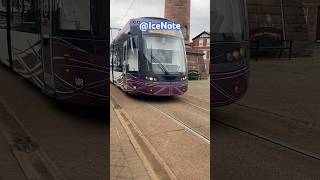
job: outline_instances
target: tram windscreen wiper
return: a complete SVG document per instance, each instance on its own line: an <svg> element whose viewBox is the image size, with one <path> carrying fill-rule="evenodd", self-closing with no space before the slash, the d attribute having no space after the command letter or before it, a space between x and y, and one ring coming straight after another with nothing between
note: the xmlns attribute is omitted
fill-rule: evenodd
<svg viewBox="0 0 320 180"><path fill-rule="evenodd" d="M165 66L156 58L152 55L151 56L152 59L157 61L157 63L155 64L159 65L160 69L164 71L163 72L167 75L169 75L169 73Z"/></svg>
<svg viewBox="0 0 320 180"><path fill-rule="evenodd" d="M151 54L150 52L151 58L151 63L152 65L152 60L156 60L158 65L159 65L160 69L167 75L169 75L170 74L166 68L161 62L160 60L153 56L152 52L152 48L151 50Z"/></svg>

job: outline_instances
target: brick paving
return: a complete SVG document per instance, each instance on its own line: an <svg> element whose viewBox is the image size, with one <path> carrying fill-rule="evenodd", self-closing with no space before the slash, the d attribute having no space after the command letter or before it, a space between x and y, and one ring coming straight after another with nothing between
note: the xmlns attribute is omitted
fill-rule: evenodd
<svg viewBox="0 0 320 180"><path fill-rule="evenodd" d="M110 154L111 158L110 167L110 179L113 180L149 180L150 178L147 171L138 155L130 141L125 131L117 117L113 109L111 107L110 112L111 116L110 121Z"/></svg>
<svg viewBox="0 0 320 180"><path fill-rule="evenodd" d="M312 126L320 127L320 98L319 94L320 90L320 83L319 79L320 73L320 60L304 59L295 59L290 61L286 60L270 60L266 59L261 61L251 61L251 67L250 82L249 89L246 95L240 102L240 103L287 116L298 120Z"/></svg>
<svg viewBox="0 0 320 180"><path fill-rule="evenodd" d="M186 94L189 95L193 96L206 100L210 101L210 80L208 79L206 80L189 80L188 83L189 83L188 90Z"/></svg>

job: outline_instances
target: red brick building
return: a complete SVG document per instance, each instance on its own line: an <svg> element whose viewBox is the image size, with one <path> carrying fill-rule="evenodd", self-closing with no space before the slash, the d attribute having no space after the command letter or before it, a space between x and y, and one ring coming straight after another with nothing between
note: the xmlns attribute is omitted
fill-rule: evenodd
<svg viewBox="0 0 320 180"><path fill-rule="evenodd" d="M208 77L203 57L204 56L203 51L193 49L190 44L190 18L191 0L165 0L165 18L179 22L182 26L182 31L183 33L186 46L187 61L188 65L189 77L195 75L199 77L196 79L207 79Z"/></svg>
<svg viewBox="0 0 320 180"><path fill-rule="evenodd" d="M320 42L320 0L300 0L302 3L303 8L306 21L307 25L308 33L308 37L310 41L313 41Z"/></svg>
<svg viewBox="0 0 320 180"><path fill-rule="evenodd" d="M204 54L200 51L191 49L192 48L188 48L186 49L187 53L187 62L189 77L189 79L206 79L208 78L208 74L206 69L205 66L206 66L203 58Z"/></svg>
<svg viewBox="0 0 320 180"><path fill-rule="evenodd" d="M210 33L205 31L204 31L192 39L192 44L191 42L192 49L201 51L204 54L203 57L205 67L204 67L207 74L209 73L210 57Z"/></svg>
<svg viewBox="0 0 320 180"><path fill-rule="evenodd" d="M181 25L182 23L182 30L185 40L186 43L189 43L190 35L190 14L191 4L191 0L165 0L165 13L164 11L165 18L179 22Z"/></svg>

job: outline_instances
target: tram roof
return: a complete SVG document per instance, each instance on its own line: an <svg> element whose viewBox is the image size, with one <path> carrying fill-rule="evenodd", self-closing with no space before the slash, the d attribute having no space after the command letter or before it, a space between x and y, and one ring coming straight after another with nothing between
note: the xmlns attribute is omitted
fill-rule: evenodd
<svg viewBox="0 0 320 180"><path fill-rule="evenodd" d="M146 21L168 21L175 22L173 21L165 18L157 17L140 17L138 18L133 18L128 21L120 31L116 37L114 38L113 42L117 41L123 34L126 34L133 31L138 31L140 32L139 26L137 22Z"/></svg>

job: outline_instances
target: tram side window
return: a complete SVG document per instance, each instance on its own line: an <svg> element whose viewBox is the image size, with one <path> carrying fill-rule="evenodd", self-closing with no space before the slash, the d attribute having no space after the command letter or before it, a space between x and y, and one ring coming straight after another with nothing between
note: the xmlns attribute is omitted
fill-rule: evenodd
<svg viewBox="0 0 320 180"><path fill-rule="evenodd" d="M114 52L113 48L110 52L110 62L109 60L110 69L113 69L114 65L114 62L113 62L115 58Z"/></svg>
<svg viewBox="0 0 320 180"><path fill-rule="evenodd" d="M7 24L6 20L6 16L7 10L6 11L7 7L6 9L7 4L7 0L0 0L0 28L6 28Z"/></svg>
<svg viewBox="0 0 320 180"><path fill-rule="evenodd" d="M107 13L106 9L108 8L109 2L104 0L53 0L53 11L52 15L53 27L53 35L72 37L91 38L93 37L106 39L106 30L108 22Z"/></svg>
<svg viewBox="0 0 320 180"><path fill-rule="evenodd" d="M60 15L59 13L60 19L60 29L63 30L70 30L85 31L89 31L91 30L91 26L90 5L90 0L63 0L65 1L60 1L59 8L60 6Z"/></svg>
<svg viewBox="0 0 320 180"><path fill-rule="evenodd" d="M116 48L118 49L115 49L114 54L114 62L113 66L115 71L117 71L122 72L122 68L121 53L120 48Z"/></svg>
<svg viewBox="0 0 320 180"><path fill-rule="evenodd" d="M137 37L130 37L128 47L128 59L129 71L136 71L140 70L137 68L139 68L138 63L138 50L137 41Z"/></svg>
<svg viewBox="0 0 320 180"><path fill-rule="evenodd" d="M38 1L34 0L12 0L12 7L11 11L12 21L12 29L14 30L26 32L35 33L40 33L39 20L40 20L39 16L39 12Z"/></svg>

